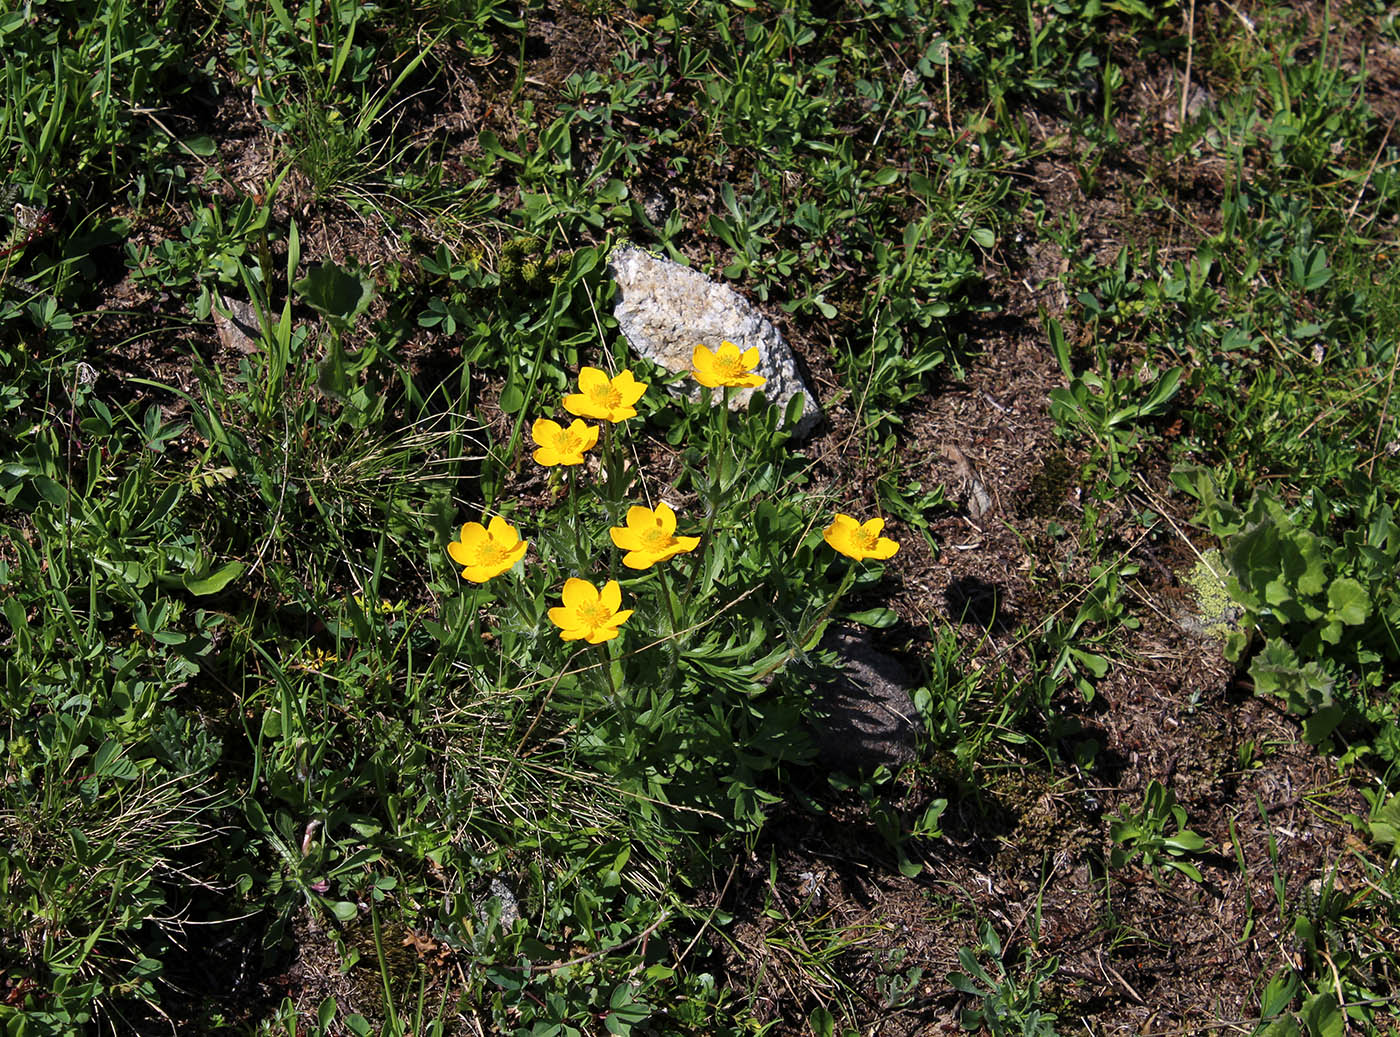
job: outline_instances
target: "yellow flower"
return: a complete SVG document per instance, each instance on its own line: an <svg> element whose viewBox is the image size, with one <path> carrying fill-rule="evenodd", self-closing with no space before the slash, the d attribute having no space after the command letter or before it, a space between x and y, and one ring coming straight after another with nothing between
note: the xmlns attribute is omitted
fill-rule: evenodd
<svg viewBox="0 0 1400 1037"><path fill-rule="evenodd" d="M869 558L884 560L893 556L900 546L897 542L881 535L884 525L884 518L873 518L863 523L848 515L837 512L834 522L822 532L825 541L838 552L859 561Z"/></svg>
<svg viewBox="0 0 1400 1037"><path fill-rule="evenodd" d="M378 606L378 612L385 614L391 614L400 610L405 606L403 601L395 602L387 598L382 598ZM367 603L367 601L362 595L356 594L352 596L362 611L368 611L370 607Z"/></svg>
<svg viewBox="0 0 1400 1037"><path fill-rule="evenodd" d="M499 515L492 518L488 529L478 522L468 522L461 527L460 540L449 543L448 552L453 561L463 566L461 576L475 583L482 583L508 570L524 557L529 544L519 538L518 531Z"/></svg>
<svg viewBox="0 0 1400 1037"><path fill-rule="evenodd" d="M580 369L578 380L580 393L565 396L562 402L565 410L574 416L616 423L636 416L635 404L645 392L648 383L639 383L628 369L611 378L601 369L585 366Z"/></svg>
<svg viewBox="0 0 1400 1037"><path fill-rule="evenodd" d="M532 437L539 448L533 454L534 460L543 466L550 467L558 465L578 465L584 462L583 454L597 443L599 432L597 426L590 426L580 420L575 419L567 429L556 422L548 419L537 419L532 426Z"/></svg>
<svg viewBox="0 0 1400 1037"><path fill-rule="evenodd" d="M675 536L676 522L675 512L664 502L660 502L654 511L644 506L634 506L628 509L626 527L610 527L610 534L614 544L628 553L623 557L623 564L630 568L640 570L670 559L681 553L692 551L699 543L700 537Z"/></svg>
<svg viewBox="0 0 1400 1037"><path fill-rule="evenodd" d="M719 351L713 351L700 344L694 348L692 358L693 376L702 386L717 387L751 388L765 385L766 378L751 372L759 363L759 351L755 346L741 352L738 346L728 341L722 341Z"/></svg>
<svg viewBox="0 0 1400 1037"><path fill-rule="evenodd" d="M591 644L599 644L617 637L620 626L632 615L633 610L619 610L621 599L620 587L616 581L608 580L600 591L587 581L576 578L566 580L562 593L563 606L549 609L549 619L559 628L562 639L566 641L585 639Z"/></svg>

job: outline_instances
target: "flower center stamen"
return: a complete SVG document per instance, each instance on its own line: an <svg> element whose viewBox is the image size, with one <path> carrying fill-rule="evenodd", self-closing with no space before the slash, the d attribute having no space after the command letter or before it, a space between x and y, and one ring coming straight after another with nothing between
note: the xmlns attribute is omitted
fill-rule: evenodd
<svg viewBox="0 0 1400 1037"><path fill-rule="evenodd" d="M478 547L478 564L494 564L504 560L507 554L507 550L494 540L487 540Z"/></svg>
<svg viewBox="0 0 1400 1037"><path fill-rule="evenodd" d="M597 628L606 624L613 614L609 608L600 602L594 604L581 606L575 611L581 627Z"/></svg>
<svg viewBox="0 0 1400 1037"><path fill-rule="evenodd" d="M589 389L589 397L595 404L612 410L621 406L621 393L610 384L602 384Z"/></svg>
<svg viewBox="0 0 1400 1037"><path fill-rule="evenodd" d="M747 367L743 362L741 355L726 355L720 357L717 362L717 367L723 376L728 377L740 376L747 373Z"/></svg>
<svg viewBox="0 0 1400 1037"><path fill-rule="evenodd" d="M642 536L643 542L649 550L659 550L669 547L673 541L673 537L665 532L660 526L652 526Z"/></svg>

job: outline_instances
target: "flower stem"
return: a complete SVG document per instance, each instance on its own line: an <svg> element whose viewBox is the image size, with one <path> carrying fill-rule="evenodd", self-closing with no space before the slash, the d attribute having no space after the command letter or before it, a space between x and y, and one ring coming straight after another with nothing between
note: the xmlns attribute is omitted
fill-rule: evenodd
<svg viewBox="0 0 1400 1037"><path fill-rule="evenodd" d="M731 388L726 386L722 388L722 398L719 419L719 430L713 448L710 479L707 487L708 511L701 541L702 550L709 551L722 493L723 471L728 445L728 414ZM697 559L692 567L683 598L684 602L683 611L688 615L697 575L703 566Z"/></svg>
<svg viewBox="0 0 1400 1037"><path fill-rule="evenodd" d="M605 496L609 511L609 516L615 523L618 517L619 505L625 490L622 477L622 463L618 454L619 444L614 440L615 429L613 423L605 423L603 429L603 458L605 474Z"/></svg>
<svg viewBox="0 0 1400 1037"><path fill-rule="evenodd" d="M461 600L463 612L458 628L458 637L451 654L454 658L460 656L463 642L470 636L472 647L471 651L473 655L479 649L480 641L481 610L478 606L479 590L478 586L469 586L463 593Z"/></svg>
<svg viewBox="0 0 1400 1037"><path fill-rule="evenodd" d="M613 649L614 641L608 641L603 643L601 647L603 656L602 667L608 689L610 703L617 712L626 736L630 739L632 732L632 718L628 710L624 706L619 697L617 683L612 672L614 657Z"/></svg>
<svg viewBox="0 0 1400 1037"><path fill-rule="evenodd" d="M612 654L611 641L604 643L602 647L604 658L602 668L610 694L610 698L614 706L621 710L621 706L618 697L618 689L612 671Z"/></svg>
<svg viewBox="0 0 1400 1037"><path fill-rule="evenodd" d="M820 639L836 606L852 585L856 576L856 564L849 564L837 590L831 599L815 621L802 632L799 646L806 651L814 640Z"/></svg>
<svg viewBox="0 0 1400 1037"><path fill-rule="evenodd" d="M817 618L802 630L797 639L784 654L761 672L754 675L753 680L760 680L783 666L801 651L810 651L820 640L824 633L836 606L854 582L856 575L856 566L852 563L848 567L836 592Z"/></svg>
<svg viewBox="0 0 1400 1037"><path fill-rule="evenodd" d="M569 499L570 521L573 532L575 553L574 564L575 568L581 570L584 564L584 555L577 500L575 466L570 465L567 469L567 491Z"/></svg>
<svg viewBox="0 0 1400 1037"><path fill-rule="evenodd" d="M665 603L665 607L670 623L670 648L673 669L679 650L677 639L680 629L671 593L670 581L663 562L656 567L660 587L660 591Z"/></svg>

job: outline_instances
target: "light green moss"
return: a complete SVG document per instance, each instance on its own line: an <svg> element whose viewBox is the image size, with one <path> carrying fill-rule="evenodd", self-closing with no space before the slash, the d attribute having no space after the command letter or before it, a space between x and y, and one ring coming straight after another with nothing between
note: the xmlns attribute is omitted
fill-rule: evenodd
<svg viewBox="0 0 1400 1037"><path fill-rule="evenodd" d="M1224 639L1235 627L1240 611L1227 589L1227 569L1218 549L1213 548L1201 556L1184 581L1194 590L1199 623L1204 632L1210 636Z"/></svg>

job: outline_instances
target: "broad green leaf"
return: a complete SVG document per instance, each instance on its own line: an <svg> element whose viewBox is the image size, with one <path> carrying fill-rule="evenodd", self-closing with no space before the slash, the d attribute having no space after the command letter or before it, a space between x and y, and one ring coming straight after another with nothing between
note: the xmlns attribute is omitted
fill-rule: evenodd
<svg viewBox="0 0 1400 1037"><path fill-rule="evenodd" d="M324 263L311 268L307 276L293 284L295 291L310 305L342 330L348 329L368 307L374 296L374 281L358 269L348 269L334 263Z"/></svg>
<svg viewBox="0 0 1400 1037"><path fill-rule="evenodd" d="M357 914L357 907L353 902L345 901L337 902L325 902L336 919L342 922L348 922L354 919Z"/></svg>
<svg viewBox="0 0 1400 1037"><path fill-rule="evenodd" d="M1287 1009L1296 995L1298 983L1296 978L1290 971L1280 971L1271 978L1261 995L1260 1008L1261 1016L1266 1019L1272 1018Z"/></svg>
<svg viewBox="0 0 1400 1037"><path fill-rule="evenodd" d="M1107 674L1110 667L1110 661L1106 657L1075 648L1071 649L1071 653L1078 662L1096 678L1103 678Z"/></svg>
<svg viewBox="0 0 1400 1037"><path fill-rule="evenodd" d="M1331 611L1342 623L1353 626L1363 624L1369 616L1371 603L1365 590L1357 580L1347 577L1342 577L1333 581L1328 590L1328 600Z"/></svg>
<svg viewBox="0 0 1400 1037"><path fill-rule="evenodd" d="M1203 837L1191 830L1183 830L1176 835L1165 839L1166 845L1184 852L1200 852L1205 848L1206 843Z"/></svg>
<svg viewBox="0 0 1400 1037"><path fill-rule="evenodd" d="M242 561L231 561L213 573L203 578L197 578L188 573L182 580L187 590L198 596L212 595L220 592L230 583L242 575L246 568Z"/></svg>
<svg viewBox="0 0 1400 1037"><path fill-rule="evenodd" d="M895 612L888 608L880 607L847 614L846 618L855 623L875 629L885 629L895 624L898 618Z"/></svg>
<svg viewBox="0 0 1400 1037"><path fill-rule="evenodd" d="M1310 1037L1344 1037L1346 1029L1345 1019L1338 1005L1334 994L1327 992L1313 995L1305 1002L1302 1017Z"/></svg>
<svg viewBox="0 0 1400 1037"><path fill-rule="evenodd" d="M499 398L498 405L504 413L515 413L525 406L526 398L525 392L520 385L518 376L512 373L508 378Z"/></svg>

